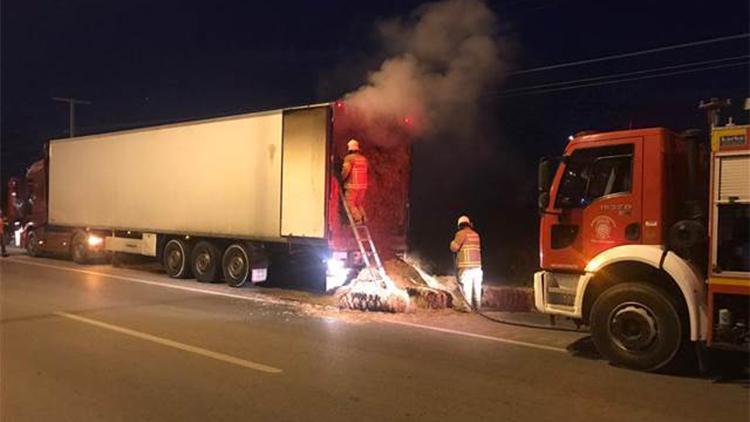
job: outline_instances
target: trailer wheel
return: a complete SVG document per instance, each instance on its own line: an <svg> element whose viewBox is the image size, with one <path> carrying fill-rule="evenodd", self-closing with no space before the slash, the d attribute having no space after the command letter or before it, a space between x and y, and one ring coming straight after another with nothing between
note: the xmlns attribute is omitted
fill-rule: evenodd
<svg viewBox="0 0 750 422"><path fill-rule="evenodd" d="M673 360L680 350L684 340L683 335L684 329L678 306L668 294L658 287L642 282L630 282L615 285L603 292L594 303L591 313L591 328L592 338L599 352L612 363L639 370L653 371L663 368Z"/></svg>
<svg viewBox="0 0 750 422"><path fill-rule="evenodd" d="M210 241L202 240L197 243L194 247L191 256L191 265L193 274L198 281L205 282L215 282L220 280L220 270L221 252L217 246Z"/></svg>
<svg viewBox="0 0 750 422"><path fill-rule="evenodd" d="M28 255L31 257L37 257L41 256L42 252L40 247L39 240L36 230L30 230L27 236L26 250Z"/></svg>
<svg viewBox="0 0 750 422"><path fill-rule="evenodd" d="M82 265L88 263L88 237L86 233L81 231L78 231L74 233L71 243L71 247L70 251L72 259L75 263Z"/></svg>
<svg viewBox="0 0 750 422"><path fill-rule="evenodd" d="M167 274L172 278L187 278L191 277L191 262L190 258L191 254L190 245L186 240L180 239L171 239L165 244L162 255L162 265Z"/></svg>
<svg viewBox="0 0 750 422"><path fill-rule="evenodd" d="M251 267L251 254L247 246L243 243L233 243L225 251L223 255L222 264L223 275L225 280L231 287L241 287L250 279Z"/></svg>

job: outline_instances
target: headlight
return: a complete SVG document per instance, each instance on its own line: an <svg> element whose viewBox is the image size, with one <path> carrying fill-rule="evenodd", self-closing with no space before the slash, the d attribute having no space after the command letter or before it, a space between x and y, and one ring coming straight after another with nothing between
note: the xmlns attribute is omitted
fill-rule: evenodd
<svg viewBox="0 0 750 422"><path fill-rule="evenodd" d="M88 237L88 243L90 247L97 247L102 245L104 241L102 237L91 234Z"/></svg>

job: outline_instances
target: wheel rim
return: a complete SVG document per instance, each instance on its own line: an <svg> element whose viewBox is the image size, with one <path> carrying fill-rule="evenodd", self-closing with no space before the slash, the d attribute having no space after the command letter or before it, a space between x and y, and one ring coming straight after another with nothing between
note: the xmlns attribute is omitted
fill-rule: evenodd
<svg viewBox="0 0 750 422"><path fill-rule="evenodd" d="M205 250L199 253L196 258L195 266L196 270L199 274L206 274L210 268L212 259L210 253Z"/></svg>
<svg viewBox="0 0 750 422"><path fill-rule="evenodd" d="M610 332L615 343L619 347L624 350L635 352L644 351L650 347L658 336L658 327L652 310L646 306L640 303L631 302L622 304L613 310L610 315L609 324Z"/></svg>
<svg viewBox="0 0 750 422"><path fill-rule="evenodd" d="M76 242L74 242L74 256L79 259L85 256L86 251L85 250L86 247L84 243L79 239L78 238Z"/></svg>
<svg viewBox="0 0 750 422"><path fill-rule="evenodd" d="M27 242L28 242L27 249L29 250L29 254L31 255L35 255L38 251L38 247L39 247L37 238L36 234L32 232L31 234L30 232Z"/></svg>
<svg viewBox="0 0 750 422"><path fill-rule="evenodd" d="M235 251L230 255L227 267L228 274L232 279L237 280L241 279L245 276L247 263L243 255L239 251Z"/></svg>
<svg viewBox="0 0 750 422"><path fill-rule="evenodd" d="M168 250L166 264L171 274L176 274L181 271L184 261L184 257L179 247L173 246Z"/></svg>

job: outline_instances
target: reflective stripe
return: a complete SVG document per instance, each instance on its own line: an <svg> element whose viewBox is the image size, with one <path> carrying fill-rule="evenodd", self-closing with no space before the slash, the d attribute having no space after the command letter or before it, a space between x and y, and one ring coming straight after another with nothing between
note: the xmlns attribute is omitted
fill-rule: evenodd
<svg viewBox="0 0 750 422"><path fill-rule="evenodd" d="M367 160L362 154L350 154L344 159L350 162L351 166L351 170L346 181L345 188L350 189L366 189L368 185L368 169L369 165Z"/></svg>
<svg viewBox="0 0 750 422"><path fill-rule="evenodd" d="M465 228L463 231L464 240L458 253L457 262L457 266L459 269L464 268L472 268L481 267L481 244L479 235L470 228Z"/></svg>

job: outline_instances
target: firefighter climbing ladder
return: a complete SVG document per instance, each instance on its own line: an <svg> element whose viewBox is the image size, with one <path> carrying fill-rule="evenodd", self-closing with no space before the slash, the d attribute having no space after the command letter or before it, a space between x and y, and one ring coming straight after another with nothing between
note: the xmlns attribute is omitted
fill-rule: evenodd
<svg viewBox="0 0 750 422"><path fill-rule="evenodd" d="M367 268L371 270L372 275L387 283L387 278L378 253L370 233L369 229L366 224L357 224L354 220L342 191L340 191L340 197L346 213L356 241L362 257Z"/></svg>

